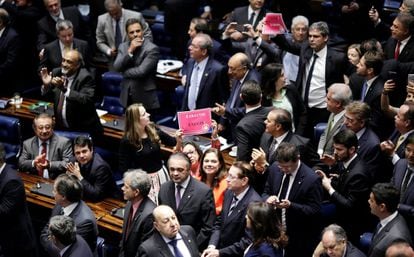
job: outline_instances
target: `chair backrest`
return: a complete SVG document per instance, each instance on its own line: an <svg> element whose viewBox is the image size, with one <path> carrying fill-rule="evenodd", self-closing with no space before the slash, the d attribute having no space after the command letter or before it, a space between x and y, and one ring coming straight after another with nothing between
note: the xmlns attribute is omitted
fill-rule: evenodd
<svg viewBox="0 0 414 257"><path fill-rule="evenodd" d="M107 96L120 97L121 87L120 85L123 78L122 74L113 71L109 71L102 74L102 87L103 95Z"/></svg>
<svg viewBox="0 0 414 257"><path fill-rule="evenodd" d="M71 140L72 141L79 136L91 137L90 136L90 134L85 132L81 132L67 131L63 131L55 130L54 133L59 136L65 137Z"/></svg>
<svg viewBox="0 0 414 257"><path fill-rule="evenodd" d="M19 157L21 149L22 141L20 120L16 118L0 115L0 142L4 145L6 153L6 161L13 159L17 159Z"/></svg>
<svg viewBox="0 0 414 257"><path fill-rule="evenodd" d="M314 136L315 142L319 142L320 137L325 130L327 125L327 123L319 123L315 125L314 130Z"/></svg>
<svg viewBox="0 0 414 257"><path fill-rule="evenodd" d="M185 90L184 86L180 85L175 88L175 98L174 100L178 110L180 110L182 106Z"/></svg>
<svg viewBox="0 0 414 257"><path fill-rule="evenodd" d="M102 102L99 107L101 109L108 111L108 113L115 115L122 116L124 115L125 111L125 109L121 103L120 100L119 95L118 97L110 96L104 96Z"/></svg>

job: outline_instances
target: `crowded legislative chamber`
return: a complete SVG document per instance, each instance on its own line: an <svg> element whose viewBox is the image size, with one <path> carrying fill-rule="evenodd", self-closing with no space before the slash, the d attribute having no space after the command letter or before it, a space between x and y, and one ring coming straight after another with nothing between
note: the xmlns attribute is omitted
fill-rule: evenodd
<svg viewBox="0 0 414 257"><path fill-rule="evenodd" d="M0 0L0 257L159 257L246 257L414 257L414 0L66 0Z"/></svg>

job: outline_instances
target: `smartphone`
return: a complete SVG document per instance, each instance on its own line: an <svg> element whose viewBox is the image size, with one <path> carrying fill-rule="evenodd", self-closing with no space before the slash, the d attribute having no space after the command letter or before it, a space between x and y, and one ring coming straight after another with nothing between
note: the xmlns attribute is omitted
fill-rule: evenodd
<svg viewBox="0 0 414 257"><path fill-rule="evenodd" d="M388 78L389 80L393 80L395 83L396 81L398 77L398 76L397 72L393 71L388 71Z"/></svg>
<svg viewBox="0 0 414 257"><path fill-rule="evenodd" d="M246 30L243 24L237 24L235 29L240 32L246 31Z"/></svg>

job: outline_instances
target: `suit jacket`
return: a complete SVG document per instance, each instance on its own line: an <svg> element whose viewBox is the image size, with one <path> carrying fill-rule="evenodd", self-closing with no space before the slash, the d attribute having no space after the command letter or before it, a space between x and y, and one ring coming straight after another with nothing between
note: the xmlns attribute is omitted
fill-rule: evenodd
<svg viewBox="0 0 414 257"><path fill-rule="evenodd" d="M402 197L398 207L399 212L405 219L411 232L411 236L414 237L414 184L412 178L411 181L408 185L406 190ZM393 176L391 182L397 189L401 190L401 186L403 182L407 170L408 164L407 159L400 159L394 166Z"/></svg>
<svg viewBox="0 0 414 257"><path fill-rule="evenodd" d="M346 230L350 241L359 240L359 236L365 231L367 231L371 216L369 208L367 204L367 200L369 196L371 185L371 174L368 174L366 163L358 156L353 159L345 171L342 171L337 179L332 179L332 185L335 191L330 197L331 202L335 203L336 209L336 222Z"/></svg>
<svg viewBox="0 0 414 257"><path fill-rule="evenodd" d="M84 68L80 68L74 76L69 95L66 99L66 118L69 125L69 130L88 132L94 135L100 134L103 132L103 128L99 118L96 112L95 103L96 84L90 73ZM57 88L49 89L44 93L51 93L54 97L54 112L56 115L61 91ZM58 68L52 71L52 76L62 76L61 68ZM57 124L61 126L63 124Z"/></svg>
<svg viewBox="0 0 414 257"><path fill-rule="evenodd" d="M48 153L48 158L47 158L50 162L50 167L48 170L50 179L55 179L58 175L66 171L66 166L73 154L72 151L71 141L65 137L61 137L55 134L50 138ZM36 169L32 165L33 160L40 154L39 147L39 140L37 136L35 136L29 139L28 139L23 142L23 146L22 153L19 158L18 165L20 171L25 172L29 172L33 174L38 174Z"/></svg>
<svg viewBox="0 0 414 257"><path fill-rule="evenodd" d="M136 49L132 57L129 56L128 49L131 42L125 42L120 45L118 50L118 54L114 63L114 69L117 71L122 73L123 77L121 84L121 92L120 99L121 103L124 107L128 107L128 98L134 103L142 103L147 110L156 109L160 107L156 91L155 77L159 55L159 48L148 40L145 39L141 47Z"/></svg>
<svg viewBox="0 0 414 257"><path fill-rule="evenodd" d="M319 220L322 200L323 190L320 178L316 175L314 171L301 162L299 167L288 196L288 199L291 203L290 207L286 209L286 232L289 239L289 244L286 248L286 257L311 256L313 251L316 247L318 235L321 229ZM265 187L263 196L264 200L273 195L277 196L282 185L283 173L279 168L277 163L273 163L269 168L269 173Z"/></svg>
<svg viewBox="0 0 414 257"><path fill-rule="evenodd" d="M142 243L139 247L137 256L144 257L174 257L173 252L169 248L169 247L162 237L158 231L154 231L153 235L148 239ZM194 230L191 226L182 225L179 232L191 255L191 257L199 257L200 255L197 247L196 240L196 234Z"/></svg>
<svg viewBox="0 0 414 257"><path fill-rule="evenodd" d="M357 248L350 242L348 240L346 247L346 251L344 257L366 257L366 255ZM329 255L325 253L324 253L319 256L321 257L329 257Z"/></svg>
<svg viewBox="0 0 414 257"><path fill-rule="evenodd" d="M343 124L344 120L344 115L334 124L333 125L328 134L328 126L326 127L324 131L320 137L318 145L318 151L321 149L323 153L329 154L332 155L333 153L333 137L340 131L344 128ZM334 118L334 114L332 113L331 112L328 122Z"/></svg>
<svg viewBox="0 0 414 257"><path fill-rule="evenodd" d="M20 60L21 42L18 35L15 30L7 26L0 37L0 78L2 86L0 88L0 94L3 96L11 96L16 90L16 81L19 79L18 72L21 71L19 66Z"/></svg>
<svg viewBox="0 0 414 257"><path fill-rule="evenodd" d="M407 43L399 54L399 55L397 59L398 61L403 63L406 62L413 62L414 60L414 39L410 38ZM384 51L385 59L394 59L394 56L396 47L398 40L394 39L395 38L390 37L387 41L384 47Z"/></svg>
<svg viewBox="0 0 414 257"><path fill-rule="evenodd" d="M251 153L253 148L258 148L260 145L260 139L265 130L265 126L264 122L266 119L267 115L271 109L269 108L260 106L259 108L249 112L237 123L235 131L235 136L237 144L237 160L249 162L251 159Z"/></svg>
<svg viewBox="0 0 414 257"><path fill-rule="evenodd" d="M257 248L253 246L252 245L244 255L244 257L283 257L283 249L281 248L276 248L271 244L267 242L263 242L259 244Z"/></svg>
<svg viewBox="0 0 414 257"><path fill-rule="evenodd" d="M380 168L383 163L381 151L379 146L380 142L378 137L373 130L366 126L365 132L361 136L358 141L359 148L358 149L358 156L366 163L368 172L370 176L370 181L375 182L377 178L381 176L380 172L382 172Z"/></svg>
<svg viewBox="0 0 414 257"><path fill-rule="evenodd" d="M73 211L68 215L74 220L76 228L76 233L84 239L92 252L95 252L98 230L95 215L92 211L86 204L84 201L80 201ZM48 238L48 230L49 224L48 222L41 232L40 237L40 241L45 250L48 252L51 257L59 256L59 251ZM51 218L57 215L61 215L62 206L56 204L51 213Z"/></svg>
<svg viewBox="0 0 414 257"><path fill-rule="evenodd" d="M195 109L198 109L214 107L216 103L223 103L227 100L228 94L228 80L226 67L225 67L211 57L209 57L202 76L200 82L196 101L196 105ZM195 63L194 59L190 59L187 64L188 68L188 72L186 81L183 101L182 105L181 110L185 111L189 111L188 104L188 100L191 83L191 78L193 70Z"/></svg>
<svg viewBox="0 0 414 257"><path fill-rule="evenodd" d="M372 240L368 254L369 257L381 257L385 256L386 249L390 244L396 240L403 240L407 242L411 245L412 241L408 227L403 217L399 213L395 218L391 220L388 224L379 231L379 233L373 236Z"/></svg>
<svg viewBox="0 0 414 257"><path fill-rule="evenodd" d="M226 22L228 24L232 22L236 22L236 23L241 25L245 24L249 24L249 21L250 17L248 17L248 6L242 6L244 7L239 7L234 9L229 18ZM251 24L255 29L258 24L265 16L268 11L264 8L261 8L261 9L256 19L254 24Z"/></svg>
<svg viewBox="0 0 414 257"><path fill-rule="evenodd" d="M26 202L26 198L24 185L20 177L15 170L8 165L6 165L0 175L0 246L2 254L6 257L23 256L35 256L36 248L36 240Z"/></svg>
<svg viewBox="0 0 414 257"><path fill-rule="evenodd" d="M119 257L135 257L137 253L138 249L142 242L143 242L151 236L153 232L153 218L152 213L156 205L147 197L143 199L143 200L139 206L132 221L133 223L128 234L127 231L128 215L132 206L130 201L127 202L124 213L125 213L124 217L122 234L122 238L120 242L120 252Z"/></svg>
<svg viewBox="0 0 414 257"><path fill-rule="evenodd" d="M56 25L56 21L51 17L49 13L45 13L47 14L37 22L38 28L38 32L37 47L38 51L42 50L46 44L51 42L57 38ZM76 38L86 39L90 35L90 31L86 29L88 27L84 23L82 19L81 14L78 9L74 6L68 6L70 7L65 7L61 9L62 13L63 13L64 19L72 21L73 26L74 34Z"/></svg>
<svg viewBox="0 0 414 257"><path fill-rule="evenodd" d="M243 254L244 248L250 244L250 239L245 232L246 218L245 218L249 203L257 201L261 201L261 198L251 186L244 197L239 201L229 216L229 213L234 193L227 189L224 195L223 209L221 213L217 218L214 226L214 230L209 241L209 245L215 245L219 252L220 256L224 257L227 256L239 256Z"/></svg>
<svg viewBox="0 0 414 257"><path fill-rule="evenodd" d="M93 257L93 254L88 246L88 245L82 237L78 235L76 235L76 241L72 244L70 246L64 253L62 256L63 257L80 257L78 256L87 257Z"/></svg>
<svg viewBox="0 0 414 257"><path fill-rule="evenodd" d="M111 169L107 162L97 153L94 153L93 158L91 162L80 166L81 175L83 176L81 183L83 186L83 196L85 200L93 201L95 202L100 201L107 197L114 197L117 191L117 189L112 173Z"/></svg>
<svg viewBox="0 0 414 257"><path fill-rule="evenodd" d="M53 70L53 69L61 67L62 61L62 50L59 43L59 38L49 43L44 46L44 55L40 62L38 71L45 67L49 70ZM85 67L89 67L89 62L90 56L88 43L86 41L74 38L73 43L73 48L79 51L82 55L87 66Z"/></svg>
<svg viewBox="0 0 414 257"><path fill-rule="evenodd" d="M194 229L197 235L197 244L200 250L205 249L212 232L213 227L215 220L215 209L212 191L207 185L191 177L190 180L183 194L178 208L176 207L175 194L175 182L169 181L161 185L158 198L160 206L162 204L170 206L175 212L181 225L191 225Z"/></svg>
<svg viewBox="0 0 414 257"><path fill-rule="evenodd" d="M115 33L114 28L112 24L112 17L107 13L99 15L98 19L96 31L96 42L98 49L106 55L111 49L115 47ZM144 19L141 13L132 10L122 9L122 17L124 25L128 19L133 18L140 20L142 24L144 24L144 38L148 39L148 40L152 41L152 34L150 29L148 25ZM125 26L122 26L121 31L122 38L122 42L128 41L127 34L125 30Z"/></svg>

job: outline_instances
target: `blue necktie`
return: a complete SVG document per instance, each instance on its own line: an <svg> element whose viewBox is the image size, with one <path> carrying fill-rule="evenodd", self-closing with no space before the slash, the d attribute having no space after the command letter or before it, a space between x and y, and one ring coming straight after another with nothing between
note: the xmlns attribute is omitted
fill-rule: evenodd
<svg viewBox="0 0 414 257"><path fill-rule="evenodd" d="M173 247L174 251L174 256L177 257L183 257L183 256L178 247L177 246L177 241L180 239L174 239L169 242L167 243L169 244Z"/></svg>
<svg viewBox="0 0 414 257"><path fill-rule="evenodd" d="M365 98L368 85L366 81L365 81L362 88L361 95L361 101L363 102Z"/></svg>
<svg viewBox="0 0 414 257"><path fill-rule="evenodd" d="M238 79L234 85L235 88L234 93L232 96L231 102L230 104L230 108L234 108L235 106L236 101L240 94L241 84L239 80Z"/></svg>
<svg viewBox="0 0 414 257"><path fill-rule="evenodd" d="M118 19L116 20L115 33L115 45L117 49L122 42L122 37L120 25L119 22L121 21Z"/></svg>
<svg viewBox="0 0 414 257"><path fill-rule="evenodd" d="M188 106L189 110L193 110L196 109L196 102L198 93L198 89L199 85L198 80L199 66L196 64L195 64L192 72L191 79L189 87Z"/></svg>

